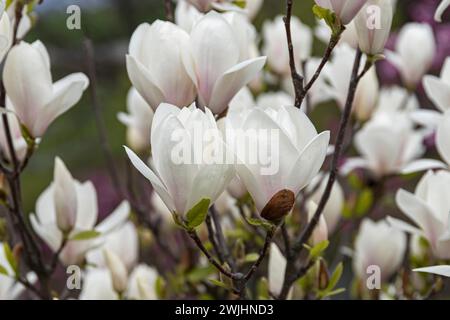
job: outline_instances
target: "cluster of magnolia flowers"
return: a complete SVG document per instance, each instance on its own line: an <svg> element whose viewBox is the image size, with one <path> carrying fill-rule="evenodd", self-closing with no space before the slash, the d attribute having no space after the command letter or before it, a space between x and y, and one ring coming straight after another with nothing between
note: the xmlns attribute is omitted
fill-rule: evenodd
<svg viewBox="0 0 450 320"><path fill-rule="evenodd" d="M290 217L304 210L308 221L314 221L315 213L327 188L329 173L323 163L336 152L328 131L318 132L308 115L319 105L332 101L345 111L354 72L354 57L363 52L362 68L385 56L399 71L404 86L386 87L380 86L375 68L364 70L352 102L353 144L356 154L338 165L341 179L355 180L361 170L379 185L394 177L426 171L413 193L400 188L395 195L395 204L414 225L385 213L382 219L363 218L360 222L353 249L342 248L352 259L355 277L364 283L372 266L380 268L385 297L397 297L392 277L401 267L408 250L419 268L450 260L450 203L446 194L450 186L450 57L446 61L440 77L428 75L436 52L434 33L428 24L410 23L401 28L394 52L383 49L390 33L396 0L366 0L350 1L316 0L315 13L319 20L313 29L292 15L290 22L290 40L287 36L285 21L281 15L263 24L261 40L252 22L263 1L178 0L175 12L175 22L158 21L140 24L131 36L125 66L132 85L126 100L128 112L118 113L118 120L127 126L127 154L132 164L151 184L154 191L149 199L153 209L164 221L158 226L165 235L176 224L200 242L196 230L203 228L208 210L218 211L224 230L238 230L238 219L243 219L253 227L295 226L298 221ZM130 214L134 204L126 200L98 224L97 192L90 181L82 182L75 179L60 158L56 157L52 182L37 199L34 212L28 216L33 231L51 250L64 267L75 265L83 269L83 283L79 299L156 299L161 270L140 262L138 229ZM53 83L49 56L43 43L21 41L31 24L25 17L19 22L18 36L14 34L15 0L2 15L0 22L1 49L0 57L5 59L2 79L6 95L3 116L9 120L8 129L0 122L0 145L3 158L10 162L26 162L52 122L78 102L90 81L83 73L75 73ZM318 269L322 273L323 259L318 257L328 244L328 239L338 233L348 202L345 188L336 180L307 245ZM15 298L40 279L33 270L20 277L7 242L0 251L0 298ZM284 295L290 252L276 241L270 243L267 298ZM313 83L301 105L295 106L296 88L292 79L293 69L299 71L305 81ZM312 56L314 38L326 43L335 41L328 61ZM437 110L423 109L414 93L421 83ZM440 160L422 158L426 151L424 140L432 135ZM441 265L417 270L450 276L450 267ZM276 132L274 136L255 134L235 143L236 132ZM263 161L253 161L248 153L256 146L265 152ZM339 293L333 285L326 284L318 293L324 297ZM181 149L198 161L175 161L174 157ZM292 299L305 296L294 284L286 289ZM420 292L426 285L426 279L415 275L414 284ZM373 209L362 204L351 207L363 216ZM435 15L438 20L450 2L444 0ZM235 162L220 161L219 153L231 154ZM374 5L381 15L370 28ZM275 161L277 167L268 173L265 169ZM8 142L7 130L12 134L12 149ZM249 262L261 262L248 253ZM221 234L219 223L212 230ZM368 203L378 200L361 197ZM342 271L337 267L332 277ZM199 264L208 266L205 258Z"/></svg>

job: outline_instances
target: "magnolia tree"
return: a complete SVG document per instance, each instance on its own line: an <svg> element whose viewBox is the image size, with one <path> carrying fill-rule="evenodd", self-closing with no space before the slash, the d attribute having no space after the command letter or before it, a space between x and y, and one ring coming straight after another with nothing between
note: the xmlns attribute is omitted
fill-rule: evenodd
<svg viewBox="0 0 450 320"><path fill-rule="evenodd" d="M367 299L421 299L445 297L445 278L450 276L450 194L450 56L446 59L439 76L429 73L438 48L431 24L411 22L401 27L392 50L385 49L396 10L396 0L316 0L309 13L317 19L314 30L294 15L294 0L286 0L284 12L258 29L251 23L264 1L189 0L161 1L168 19L142 23L133 32L124 62L132 86L124 100L128 110L118 114L118 120L128 128L123 154L129 170L124 170L111 156L97 95L93 45L85 40L88 70L53 80L49 55L42 41L26 42L26 36L33 24L30 16L40 0L3 1L0 10L0 57L4 62L0 90L1 122L0 127L2 220L7 226L0 239L0 299L32 298L37 299L312 299L348 298ZM75 105L89 87L111 181L123 202L103 220L98 218L98 195L91 181L78 181L61 158L54 154L53 180L36 200L33 213L24 211L21 178L52 122ZM389 61L402 79L396 86L386 86L380 65ZM435 109L422 107L418 97L422 86ZM323 55L313 56L313 41L326 42ZM436 12L436 21L441 21L449 1L442 1Z"/></svg>

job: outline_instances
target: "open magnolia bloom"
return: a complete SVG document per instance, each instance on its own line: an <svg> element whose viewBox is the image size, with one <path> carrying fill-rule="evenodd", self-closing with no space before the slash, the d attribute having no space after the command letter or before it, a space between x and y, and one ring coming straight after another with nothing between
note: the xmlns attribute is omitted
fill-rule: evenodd
<svg viewBox="0 0 450 320"><path fill-rule="evenodd" d="M395 52L389 51L386 52L388 60L397 68L405 85L412 90L414 90L421 80L423 76L427 73L431 66L436 53L436 45L433 31L430 25L423 23L407 23L401 30L397 40ZM417 43L420 43L420 51L417 47Z"/></svg>
<svg viewBox="0 0 450 320"><path fill-rule="evenodd" d="M133 153L130 149L126 148L128 156L136 169L150 181L154 189L165 203L169 210L183 216L194 206L203 199L210 199L210 206L222 193L234 175L233 166L225 162L223 157L217 158L215 156L226 153L223 141L213 115L207 107L204 112L197 108L194 104L187 108L180 109L172 105L162 104L158 108L154 115L151 132L152 157L154 169L151 169Z"/></svg>
<svg viewBox="0 0 450 320"><path fill-rule="evenodd" d="M244 13L251 19L255 17L262 5L263 0L246 0L244 3L245 7L241 9L241 6L236 5L234 0L181 0L178 2L183 2L185 1L193 6L198 10L202 12L206 12L212 9L215 9L221 11L234 11Z"/></svg>
<svg viewBox="0 0 450 320"><path fill-rule="evenodd" d="M184 52L183 59L187 72L197 88L199 102L202 107L207 106L215 114L222 113L239 90L255 78L265 64L266 58L262 57L247 59L248 51L248 42L242 41L245 30L239 30L229 23L225 17L215 12L209 12L196 23L192 29L190 36L190 44Z"/></svg>
<svg viewBox="0 0 450 320"><path fill-rule="evenodd" d="M441 112L446 112L444 111L450 110L450 57L447 57L443 66L441 73L440 78L432 75L426 75L423 79L423 83L425 91L428 97Z"/></svg>
<svg viewBox="0 0 450 320"><path fill-rule="evenodd" d="M413 269L413 271L417 272L421 272L434 274L443 276L448 277L450 277L450 265L439 265L435 266L432 266L420 268Z"/></svg>
<svg viewBox="0 0 450 320"><path fill-rule="evenodd" d="M421 156L425 151L425 147L423 144L424 132L414 130L414 123L410 120L405 112L392 112L388 113L381 113L367 122L364 126L357 134L354 141L356 149L360 153L361 157L357 158L349 158L340 170L344 175L356 168L364 168L369 170L376 177L380 177L391 174L400 173L408 173L414 171L424 163L417 163L415 160Z"/></svg>
<svg viewBox="0 0 450 320"><path fill-rule="evenodd" d="M96 226L98 211L96 190L90 181L82 183L72 178L62 161L57 158L55 164L55 175L54 180L50 185L39 197L36 203L36 213L30 215L31 225L35 231L53 252L57 252L66 237L67 241L59 257L61 262L65 265L82 263L88 250L99 245L105 235L125 223L130 211L129 203L124 202L104 220ZM99 237L86 236L94 233Z"/></svg>
<svg viewBox="0 0 450 320"><path fill-rule="evenodd" d="M374 222L368 219L364 219L359 230L355 243L355 250L353 260L353 267L355 272L359 279L366 280L368 276L372 275L374 270L369 267L378 267L381 273L381 281L385 281L401 266L406 248L406 235L402 232L392 227L385 221Z"/></svg>
<svg viewBox="0 0 450 320"><path fill-rule="evenodd" d="M415 190L414 194L402 189L397 192L396 197L396 202L398 206L406 216L414 222L416 226L410 225L400 220L392 218L388 218L391 224L396 227L410 233L417 234L427 239L436 257L442 259L450 259L450 232L449 225L450 202L447 192L450 187L450 173L446 171L442 171L434 172L430 171L422 177Z"/></svg>
<svg viewBox="0 0 450 320"><path fill-rule="evenodd" d="M368 0L315 0L316 4L323 8L328 9L335 13L340 20L342 24L346 25L351 22L361 9Z"/></svg>
<svg viewBox="0 0 450 320"><path fill-rule="evenodd" d="M120 112L118 115L118 120L127 126L127 144L134 150L139 152L150 148L150 139L149 139L152 120L154 112L138 92L133 86L128 92L127 97L127 107L128 113Z"/></svg>
<svg viewBox="0 0 450 320"><path fill-rule="evenodd" d="M81 300L118 300L120 295L114 290L111 272L105 268L92 268L87 270L86 274L84 276L83 286L79 298ZM128 278L126 291L125 291L124 295L126 299L139 300L153 300L157 299L156 291L155 287L158 274L155 269L144 264L140 264L132 271Z"/></svg>
<svg viewBox="0 0 450 320"><path fill-rule="evenodd" d="M89 83L88 78L82 73L75 73L65 77L57 82L53 83L52 76L50 70L50 61L48 53L44 45L38 40L31 44L22 41L11 49L6 59L3 74L3 79L7 95L10 99L16 113L21 122L27 129L34 138L42 137L49 125L59 116L68 110L78 102Z"/></svg>
<svg viewBox="0 0 450 320"><path fill-rule="evenodd" d="M131 38L129 46L129 53L127 56L127 69L129 77L133 85L150 106L155 110L161 103L166 102L181 107L188 105L194 101L195 97L195 89L194 84L188 75L182 61L182 53L187 50L189 39L189 35L182 29L173 23L164 21L157 20L151 24L143 23L136 29Z"/></svg>
<svg viewBox="0 0 450 320"><path fill-rule="evenodd" d="M282 106L275 108L254 108L239 115L227 117L226 132L227 145L233 150L237 158L236 171L255 202L256 208L262 217L269 220L280 218L274 207L287 212L279 212L280 216L289 213L294 203L294 199L301 189L308 185L321 168L325 158L330 136L328 131L318 134L312 123L302 111L292 106Z"/></svg>
<svg viewBox="0 0 450 320"><path fill-rule="evenodd" d="M285 26L282 16L278 16L272 21L266 21L263 26L264 46L263 51L267 58L268 64L273 71L281 75L290 75L289 53L287 43ZM296 65L298 71L301 66L301 62L310 58L312 47L313 37L310 28L302 23L295 15L291 20L292 42L294 49L294 55L297 66Z"/></svg>
<svg viewBox="0 0 450 320"><path fill-rule="evenodd" d="M442 0L439 6L436 11L435 16L435 20L439 22L442 22L442 16L447 9L450 5L450 0Z"/></svg>

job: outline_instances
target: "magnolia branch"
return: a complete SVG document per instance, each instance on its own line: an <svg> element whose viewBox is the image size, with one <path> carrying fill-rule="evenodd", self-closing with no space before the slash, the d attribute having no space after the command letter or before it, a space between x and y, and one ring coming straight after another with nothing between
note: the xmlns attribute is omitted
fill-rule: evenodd
<svg viewBox="0 0 450 320"><path fill-rule="evenodd" d="M343 150L345 137L350 118L355 95L358 84L361 79L372 66L372 61L368 59L363 70L359 73L362 55L362 51L358 50L355 57L350 84L344 109L342 114L331 165L329 177L323 194L313 217L304 230L300 234L298 239L292 247L291 254L291 258L285 277L282 290L279 298L284 299L287 297L289 290L293 283L297 280L299 275L301 276L307 272L295 272L295 263L304 248L304 244L308 241L319 221L321 215L330 197L333 186L336 179L337 178L339 161Z"/></svg>

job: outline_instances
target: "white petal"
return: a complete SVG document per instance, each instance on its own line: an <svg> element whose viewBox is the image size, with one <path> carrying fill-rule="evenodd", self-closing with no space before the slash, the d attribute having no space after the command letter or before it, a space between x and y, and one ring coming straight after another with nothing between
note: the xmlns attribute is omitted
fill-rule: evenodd
<svg viewBox="0 0 450 320"><path fill-rule="evenodd" d="M419 268L413 269L414 272L422 272L435 274L447 277L450 277L450 265L442 265L438 266L435 266Z"/></svg>
<svg viewBox="0 0 450 320"><path fill-rule="evenodd" d="M434 76L428 75L424 77L423 82L424 88L426 92L428 97L435 105L440 111L444 112L450 109L450 84L446 83L442 80Z"/></svg>
<svg viewBox="0 0 450 320"><path fill-rule="evenodd" d="M440 161L433 159L419 159L421 160L416 160L408 164L404 167L402 168L401 173L404 174L408 174L427 170L432 169L443 169L448 168L446 164Z"/></svg>
<svg viewBox="0 0 450 320"><path fill-rule="evenodd" d="M444 116L439 125L437 129L436 136L436 146L438 150L440 155L446 163L450 166L450 111L447 111Z"/></svg>
<svg viewBox="0 0 450 320"><path fill-rule="evenodd" d="M272 243L270 249L269 262L268 266L268 270L269 290L273 295L278 296L281 292L282 287L284 282L284 278L287 261L276 244Z"/></svg>

